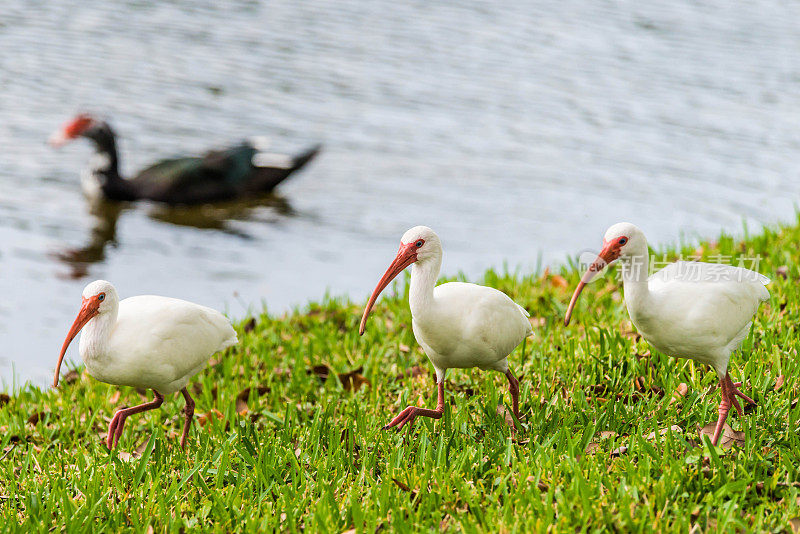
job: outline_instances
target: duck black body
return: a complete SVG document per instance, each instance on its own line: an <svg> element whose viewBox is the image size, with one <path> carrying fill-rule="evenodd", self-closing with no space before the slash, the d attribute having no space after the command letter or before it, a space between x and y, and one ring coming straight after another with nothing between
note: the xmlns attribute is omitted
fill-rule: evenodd
<svg viewBox="0 0 800 534"><path fill-rule="evenodd" d="M197 204L251 197L271 192L275 187L314 158L322 146L317 145L294 157L262 153L253 143L244 142L229 148L208 151L204 155L163 160L126 179L119 174L116 136L108 123L86 114L80 114L50 138L50 144L58 147L83 136L95 144L96 152L89 167L82 177L82 185L87 196L119 201L148 200L170 204Z"/></svg>

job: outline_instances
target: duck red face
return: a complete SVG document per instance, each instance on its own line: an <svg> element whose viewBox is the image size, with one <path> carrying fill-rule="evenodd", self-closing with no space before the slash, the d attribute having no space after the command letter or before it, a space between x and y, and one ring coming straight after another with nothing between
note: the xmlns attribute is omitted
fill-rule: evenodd
<svg viewBox="0 0 800 534"><path fill-rule="evenodd" d="M54 147L60 147L69 142L79 137L95 124L95 119L87 114L78 114L75 118L68 122L59 130L54 133L49 139L49 144Z"/></svg>

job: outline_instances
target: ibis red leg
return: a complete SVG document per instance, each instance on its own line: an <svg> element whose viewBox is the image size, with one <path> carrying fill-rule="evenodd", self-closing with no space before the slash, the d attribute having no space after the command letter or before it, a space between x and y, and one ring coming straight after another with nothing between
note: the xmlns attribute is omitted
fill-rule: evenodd
<svg viewBox="0 0 800 534"><path fill-rule="evenodd" d="M519 382L510 370L507 370L505 373L509 383L509 392L511 396L512 400L512 405L514 414L518 419L520 418L519 407Z"/></svg>
<svg viewBox="0 0 800 534"><path fill-rule="evenodd" d="M443 381L437 384L438 388L438 398L436 410L421 408L413 406L409 406L401 412L388 424L381 429L385 430L397 426L398 430L407 424L411 424L417 416L429 417L434 419L438 419L442 417L444 410L444 386Z"/></svg>
<svg viewBox="0 0 800 534"><path fill-rule="evenodd" d="M712 440L712 444L717 445L723 429L726 420L731 407L735 408L739 416L743 416L743 410L737 398L738 397L751 404L756 404L755 401L738 390L737 386L742 383L733 383L728 373L726 376L720 380L720 385L722 398L718 410L719 415Z"/></svg>
<svg viewBox="0 0 800 534"><path fill-rule="evenodd" d="M125 421L128 416L158 408L162 405L165 397L153 389L155 396L154 400L150 402L117 411L111 421L109 426L107 440L106 444L109 450L116 446L121 436Z"/></svg>
<svg viewBox="0 0 800 534"><path fill-rule="evenodd" d="M187 389L184 387L181 391L186 403L184 411L185 415L185 422L180 444L182 449L186 449L186 442L193 419L195 404Z"/></svg>

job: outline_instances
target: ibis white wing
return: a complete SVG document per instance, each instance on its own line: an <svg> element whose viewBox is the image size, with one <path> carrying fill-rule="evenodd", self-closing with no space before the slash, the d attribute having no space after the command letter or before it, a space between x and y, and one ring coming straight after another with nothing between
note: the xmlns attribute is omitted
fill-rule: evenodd
<svg viewBox="0 0 800 534"><path fill-rule="evenodd" d="M178 299L148 295L129 298L120 302L118 319L109 340L107 370L117 375L117 383L128 385L153 387L164 395L182 389L193 375L202 369L213 354L237 343L237 336L228 319L216 310Z"/></svg>
<svg viewBox="0 0 800 534"><path fill-rule="evenodd" d="M650 290L657 290L661 284L666 284L672 282L682 282L701 283L712 282L716 284L730 282L741 284L751 289L764 301L769 300L769 293L765 286L772 282L769 278L757 272L736 266L692 261L678 261L668 265L648 278Z"/></svg>
<svg viewBox="0 0 800 534"><path fill-rule="evenodd" d="M753 316L762 301L768 300L769 294L765 286L770 280L758 273L737 267L697 262L676 262L648 278L649 293L646 301L632 305L626 290L626 300L632 321L643 336L659 350L669 355L692 358L713 365L721 372L726 368L730 353L737 348L746 335Z"/></svg>
<svg viewBox="0 0 800 534"><path fill-rule="evenodd" d="M434 290L434 304L423 319L415 317L413 326L416 337L436 367L441 369L470 367L493 368L494 364L505 359L523 339L533 333L527 311L502 292L492 288L466 283L452 282L437 286Z"/></svg>

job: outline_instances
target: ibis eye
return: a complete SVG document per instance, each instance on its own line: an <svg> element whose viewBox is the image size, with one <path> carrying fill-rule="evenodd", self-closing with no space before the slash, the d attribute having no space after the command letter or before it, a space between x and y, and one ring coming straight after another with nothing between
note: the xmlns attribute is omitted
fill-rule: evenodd
<svg viewBox="0 0 800 534"><path fill-rule="evenodd" d="M105 298L105 293L102 293L98 295L98 301L102 302Z"/></svg>
<svg viewBox="0 0 800 534"><path fill-rule="evenodd" d="M619 239L618 242L621 245L625 245L627 242L628 241L627 238L623 237Z"/></svg>
<svg viewBox="0 0 800 534"><path fill-rule="evenodd" d="M423 240L419 240L415 243L415 247L418 248L422 247L424 243L424 241Z"/></svg>

